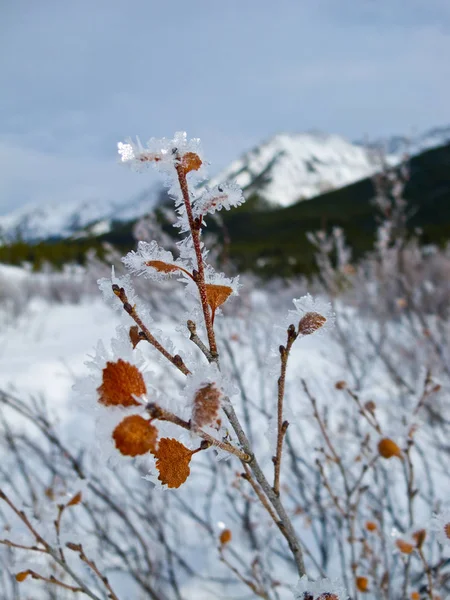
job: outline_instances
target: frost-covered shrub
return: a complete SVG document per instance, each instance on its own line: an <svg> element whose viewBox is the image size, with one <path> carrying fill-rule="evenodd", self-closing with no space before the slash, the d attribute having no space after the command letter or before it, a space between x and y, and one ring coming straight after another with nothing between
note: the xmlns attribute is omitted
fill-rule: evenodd
<svg viewBox="0 0 450 600"><path fill-rule="evenodd" d="M151 140L147 147L132 143L118 145L123 161L139 170L154 163L167 177L181 239L174 247L163 247L160 241L143 241L122 260L129 274L100 279L100 287L107 302L121 314L122 322L110 344L100 342L89 362L90 376L76 385L85 420L94 429L99 451L89 468L81 470L83 456L59 442L48 421L25 415L38 426L58 458L45 467L69 480L71 469L88 482L85 491L70 490L46 524L33 522L16 508L17 488L1 492L4 505L27 532L28 540L0 537L7 549L42 554L58 568L47 571L35 566L16 569L18 581L36 578L57 587L61 594L73 587L91 597L125 598L103 573L120 569L145 598L198 598L197 590L179 582L191 576L194 586L207 577L214 581L218 564L231 574L237 588L217 589L208 597L229 598L247 595L269 599L328 600L444 598L448 591L448 511L443 505L449 490L446 373L442 360L433 371L432 354L412 346L406 356L399 351L412 340L408 324L389 314L389 304L369 318L364 303L382 301L383 287L371 273L358 288L358 271L339 231L330 243L325 234L313 238L322 253L321 278L329 299L306 294L288 306L280 289L254 290L237 309L226 314L242 291L240 279L217 272L211 264L202 236L205 218L220 208L230 209L244 200L235 186L195 191L205 163L198 141L178 133L173 140ZM68 517L72 510L85 510L92 518L91 536L99 543L88 549L77 527L58 536L58 512ZM115 487L111 473L102 487L102 470L110 464L131 466ZM173 336L158 327L162 302ZM5 398L7 407L26 414L26 408ZM162 285L159 300L150 304L147 297ZM384 257L390 244L380 244L377 261ZM337 262L330 262L327 253L337 247ZM91 551L100 555L102 569L93 561ZM139 531L139 522L145 522L145 537ZM145 555L154 568L146 571ZM88 531L81 519L76 525ZM205 563L209 569L195 573Z"/></svg>

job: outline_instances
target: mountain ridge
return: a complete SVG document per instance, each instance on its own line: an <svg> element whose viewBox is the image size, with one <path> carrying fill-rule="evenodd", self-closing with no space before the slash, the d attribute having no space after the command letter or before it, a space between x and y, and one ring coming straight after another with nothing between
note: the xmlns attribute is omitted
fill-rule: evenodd
<svg viewBox="0 0 450 600"><path fill-rule="evenodd" d="M209 181L212 185L234 180L242 187L247 198L255 193L271 208L290 206L301 200L309 200L331 190L339 189L374 174L381 167L380 148L385 148L384 155L390 164L398 163L406 152L414 156L425 149L441 145L450 141L450 126L432 128L413 139L404 136L395 136L368 144L357 142L353 143L338 135L318 132L300 133L279 133L244 153ZM141 217L157 203L158 191L152 186L126 202L111 202L106 199L91 201L84 200L78 203L66 205L52 203L35 206L25 206L12 213L0 217L0 241L8 243L17 239L33 242L48 239L58 239L76 236L80 237L108 232L114 222L126 222Z"/></svg>

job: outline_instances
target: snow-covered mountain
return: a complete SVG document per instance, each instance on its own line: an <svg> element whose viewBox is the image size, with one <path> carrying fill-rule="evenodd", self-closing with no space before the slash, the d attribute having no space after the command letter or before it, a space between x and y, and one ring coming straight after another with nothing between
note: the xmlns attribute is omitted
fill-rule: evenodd
<svg viewBox="0 0 450 600"><path fill-rule="evenodd" d="M246 153L214 178L214 184L226 181L236 181L244 190L246 197L255 192L273 206L288 206L298 201L312 198L326 191L344 186L374 174L380 167L380 151L389 164L396 164L405 154L414 155L427 149L450 142L450 127L436 128L415 137L397 136L385 139L381 139L369 144L359 142L351 143L340 136L320 133L279 134Z"/></svg>
<svg viewBox="0 0 450 600"><path fill-rule="evenodd" d="M228 181L235 181L242 187L246 196L256 193L273 206L288 206L300 200L306 200L319 195L326 191L344 186L371 175L380 168L379 152L375 149L382 149L390 163L394 164L406 153L413 155L426 149L450 142L450 126L435 128L417 136L395 136L368 144L358 142L352 143L337 135L320 133L278 134L246 153L213 178L212 184ZM0 242L20 238L28 240L35 240L76 235L86 235L86 231L97 235L108 231L113 221L128 221L143 215L154 205L158 198L158 191L153 187L132 199L127 198L121 203L112 203L106 199L87 201L71 204L28 205L6 216L0 216Z"/></svg>
<svg viewBox="0 0 450 600"><path fill-rule="evenodd" d="M380 149L388 155L402 156L406 154L411 155L415 155L428 149L449 143L450 141L450 126L432 128L422 133L409 136L396 135L388 138L383 138L369 143L369 148ZM359 145L366 145L362 142L359 142Z"/></svg>
<svg viewBox="0 0 450 600"><path fill-rule="evenodd" d="M94 235L99 235L109 231L113 221L129 221L143 215L153 207L158 198L159 190L152 188L142 192L133 199L118 203L111 202L106 199L83 201L68 204L52 203L41 205L27 205L5 216L0 216L0 242L19 238L33 241L42 239L68 237L73 235L84 236L88 232Z"/></svg>
<svg viewBox="0 0 450 600"><path fill-rule="evenodd" d="M374 154L363 147L352 143L339 136L320 133L311 133L289 134L277 135L246 153L214 178L214 183L231 180L237 182L248 196L255 192L270 204L276 206L288 206L297 201L311 198L329 190L344 186L376 172L379 166Z"/></svg>

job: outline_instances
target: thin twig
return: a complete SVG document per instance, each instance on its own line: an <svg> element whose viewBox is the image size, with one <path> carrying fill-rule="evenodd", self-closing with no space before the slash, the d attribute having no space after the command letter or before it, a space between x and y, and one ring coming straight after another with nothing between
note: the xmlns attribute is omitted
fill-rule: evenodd
<svg viewBox="0 0 450 600"><path fill-rule="evenodd" d="M185 375L189 375L190 372L180 355L171 355L150 332L138 314L135 307L128 302L128 298L124 289L113 283L112 288L114 293L121 301L124 309L137 324L146 340Z"/></svg>
<svg viewBox="0 0 450 600"><path fill-rule="evenodd" d="M171 422L189 431L194 431L198 436L206 441L210 444L238 457L242 462L248 462L250 458L248 454L240 450L231 444L227 442L217 439L202 430L197 428L193 429L190 422L184 420L172 413L153 403L149 403L146 407L152 418L158 420Z"/></svg>
<svg viewBox="0 0 450 600"><path fill-rule="evenodd" d="M273 490L278 497L280 493L280 479L281 465L283 441L289 425L288 421L283 421L283 407L285 391L285 384L288 360L291 348L297 337L297 334L294 325L290 325L287 331L287 341L286 346L280 346L281 371L278 381L277 414L277 432L276 453L273 458L274 468L274 479Z"/></svg>

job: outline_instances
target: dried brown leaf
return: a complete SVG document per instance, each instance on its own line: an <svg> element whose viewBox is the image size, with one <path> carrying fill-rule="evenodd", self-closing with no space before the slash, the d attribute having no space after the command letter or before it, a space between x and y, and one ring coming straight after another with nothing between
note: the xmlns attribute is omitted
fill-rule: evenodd
<svg viewBox="0 0 450 600"><path fill-rule="evenodd" d="M192 171L200 169L202 162L200 158L196 153L192 152L186 152L181 159L181 165L185 173L186 174Z"/></svg>
<svg viewBox="0 0 450 600"><path fill-rule="evenodd" d="M376 531L377 529L377 525L375 522L371 521L367 521L366 524L366 529L371 532Z"/></svg>
<svg viewBox="0 0 450 600"><path fill-rule="evenodd" d="M114 430L112 436L117 448L123 455L130 456L142 455L148 452L155 452L158 430L147 420L139 415L132 415L123 419Z"/></svg>
<svg viewBox="0 0 450 600"><path fill-rule="evenodd" d="M369 581L367 577L362 576L358 576L357 578L356 576L356 586L359 591L365 593L369 591Z"/></svg>
<svg viewBox="0 0 450 600"><path fill-rule="evenodd" d="M299 322L298 330L300 335L309 335L313 333L322 327L326 323L327 319L322 315L316 312L307 312L302 318Z"/></svg>
<svg viewBox="0 0 450 600"><path fill-rule="evenodd" d="M135 348L142 339L139 335L139 330L138 326L134 325L136 326L131 326L129 332L129 336L133 349Z"/></svg>
<svg viewBox="0 0 450 600"><path fill-rule="evenodd" d="M425 529L421 529L416 531L412 534L412 536L416 544L416 547L420 549L423 545L424 542L426 538L427 533Z"/></svg>
<svg viewBox="0 0 450 600"><path fill-rule="evenodd" d="M207 300L209 305L213 312L224 303L233 292L232 288L228 286L212 284L206 284L206 288Z"/></svg>
<svg viewBox="0 0 450 600"><path fill-rule="evenodd" d="M222 546L223 546L230 542L232 538L232 534L231 530L227 529L225 529L221 532L220 537L220 542Z"/></svg>
<svg viewBox="0 0 450 600"><path fill-rule="evenodd" d="M162 438L159 442L157 450L153 453L157 457L156 466L159 472L159 479L163 484L167 484L169 488L179 488L186 480L190 473L190 462L193 452L175 439L171 438Z"/></svg>
<svg viewBox="0 0 450 600"><path fill-rule="evenodd" d="M121 359L115 362L107 362L106 366L103 370L102 383L97 390L99 394L99 402L107 406L126 406L126 407L139 405L134 396L138 397L146 393L146 386L142 375L137 367Z"/></svg>
<svg viewBox="0 0 450 600"><path fill-rule="evenodd" d="M388 438L384 438L379 441L378 447L379 455L386 459L389 459L396 456L402 459L402 453L399 447L392 439Z"/></svg>
<svg viewBox="0 0 450 600"><path fill-rule="evenodd" d="M178 266L173 264L158 260L150 260L145 263L148 266L153 268L159 272L168 273L179 271L180 269Z"/></svg>
<svg viewBox="0 0 450 600"><path fill-rule="evenodd" d="M412 553L414 550L414 545L400 538L395 541L395 544L400 551L401 552L408 555Z"/></svg>
<svg viewBox="0 0 450 600"><path fill-rule="evenodd" d="M80 492L78 492L66 505L67 507L72 506L78 505L82 500L82 493Z"/></svg>
<svg viewBox="0 0 450 600"><path fill-rule="evenodd" d="M447 538L450 539L450 522L444 525L444 532Z"/></svg>
<svg viewBox="0 0 450 600"><path fill-rule="evenodd" d="M15 576L16 581L18 582L22 582L31 574L29 570L28 570L17 573Z"/></svg>
<svg viewBox="0 0 450 600"><path fill-rule="evenodd" d="M219 412L220 406L221 393L217 388L214 383L209 383L204 385L195 393L192 416L192 422L195 427L201 427L212 424L217 417Z"/></svg>

